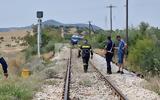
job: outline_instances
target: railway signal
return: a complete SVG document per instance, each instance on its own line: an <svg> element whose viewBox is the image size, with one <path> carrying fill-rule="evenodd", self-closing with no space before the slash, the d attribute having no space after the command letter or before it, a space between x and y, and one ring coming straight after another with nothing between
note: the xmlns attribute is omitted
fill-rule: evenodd
<svg viewBox="0 0 160 100"><path fill-rule="evenodd" d="M38 24L37 33L38 31L37 38L37 51L38 57L40 57L40 53L41 41L41 26L43 15L43 11L37 11Z"/></svg>

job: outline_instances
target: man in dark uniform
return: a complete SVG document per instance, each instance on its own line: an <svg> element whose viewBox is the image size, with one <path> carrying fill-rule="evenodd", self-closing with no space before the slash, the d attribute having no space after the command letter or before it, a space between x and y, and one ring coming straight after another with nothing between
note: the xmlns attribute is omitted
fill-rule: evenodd
<svg viewBox="0 0 160 100"><path fill-rule="evenodd" d="M5 78L8 78L8 69L7 71L8 67L8 66L4 58L2 57L0 57L0 63L2 66L3 71Z"/></svg>
<svg viewBox="0 0 160 100"><path fill-rule="evenodd" d="M113 42L112 41L110 36L108 36L107 39L107 43L105 47L106 53L105 55L107 64L107 74L112 74L111 68L111 64L112 58L114 54L114 46L115 46Z"/></svg>
<svg viewBox="0 0 160 100"><path fill-rule="evenodd" d="M82 56L83 62L84 72L86 73L88 70L88 64L90 57L91 54L91 60L93 57L93 53L92 48L90 44L88 44L88 40L84 40L83 43L84 41L83 45L81 45L78 53L78 57Z"/></svg>

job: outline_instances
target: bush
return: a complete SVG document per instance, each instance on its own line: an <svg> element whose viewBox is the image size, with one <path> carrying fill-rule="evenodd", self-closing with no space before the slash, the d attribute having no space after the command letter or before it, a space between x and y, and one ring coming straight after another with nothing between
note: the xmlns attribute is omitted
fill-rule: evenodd
<svg viewBox="0 0 160 100"><path fill-rule="evenodd" d="M32 98L32 92L27 88L24 87L26 86L11 84L6 83L1 85L0 84L0 88L1 92L0 90L0 96L1 100L10 100L12 99L15 100L13 99L18 100L16 99L21 100L27 100Z"/></svg>
<svg viewBox="0 0 160 100"><path fill-rule="evenodd" d="M42 38L41 49L41 53L46 53L51 51L55 51L53 50L55 49L54 44L58 42L62 42L63 40L63 38L61 36L60 28L58 28L46 26L46 28L45 26L42 30L42 36L41 34ZM26 49L26 57L28 60L31 56L36 54L37 52L37 34L36 34L32 36L30 35L28 35L24 38L28 45L29 45L28 49Z"/></svg>
<svg viewBox="0 0 160 100"><path fill-rule="evenodd" d="M5 80L0 80L0 99L3 100L31 100L33 96L35 90L36 91L39 87L40 83L38 78L34 76L34 79L31 75L31 77L27 79L23 79L18 77L10 76L9 79L4 81Z"/></svg>
<svg viewBox="0 0 160 100"><path fill-rule="evenodd" d="M98 34L88 35L85 37L88 41L89 39L89 43L94 47L92 48L104 48L106 39L107 37L107 35L102 33L100 33Z"/></svg>
<svg viewBox="0 0 160 100"><path fill-rule="evenodd" d="M144 39L137 40L136 44L131 47L130 52L128 58L129 63L132 65L131 68L132 69L137 71L142 72L145 74L148 74L149 73L153 75L156 74L160 74L160 57L159 59L160 54L158 53L159 48L154 46L156 46L156 45L154 41L148 38L144 38Z"/></svg>
<svg viewBox="0 0 160 100"><path fill-rule="evenodd" d="M30 46L25 50L25 54L26 60L30 59L33 55L37 54L37 45L33 45L32 47Z"/></svg>
<svg viewBox="0 0 160 100"><path fill-rule="evenodd" d="M46 46L42 48L42 53L51 52L49 51L54 51L55 47L55 42L53 41L49 41L47 45Z"/></svg>
<svg viewBox="0 0 160 100"><path fill-rule="evenodd" d="M44 72L47 79L54 78L56 78L58 73L58 71L54 68L50 67L52 68L45 69Z"/></svg>

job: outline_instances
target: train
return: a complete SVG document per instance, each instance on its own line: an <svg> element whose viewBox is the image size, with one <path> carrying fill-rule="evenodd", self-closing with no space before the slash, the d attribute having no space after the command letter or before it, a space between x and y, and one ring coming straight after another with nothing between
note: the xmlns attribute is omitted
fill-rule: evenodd
<svg viewBox="0 0 160 100"><path fill-rule="evenodd" d="M79 41L83 39L83 36L77 35L72 35L71 39L71 43L72 45L76 45L80 42Z"/></svg>

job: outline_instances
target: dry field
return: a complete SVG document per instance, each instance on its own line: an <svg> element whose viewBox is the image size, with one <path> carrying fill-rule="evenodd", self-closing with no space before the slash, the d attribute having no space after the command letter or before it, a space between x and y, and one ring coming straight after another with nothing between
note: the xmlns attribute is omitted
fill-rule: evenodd
<svg viewBox="0 0 160 100"><path fill-rule="evenodd" d="M0 32L0 50L3 52L10 52L14 51L13 52L17 51L21 51L23 49L27 47L25 46L24 45L24 41L25 43L24 39L24 35L25 36L28 34L33 34L31 30L14 30L16 31L4 32Z"/></svg>

